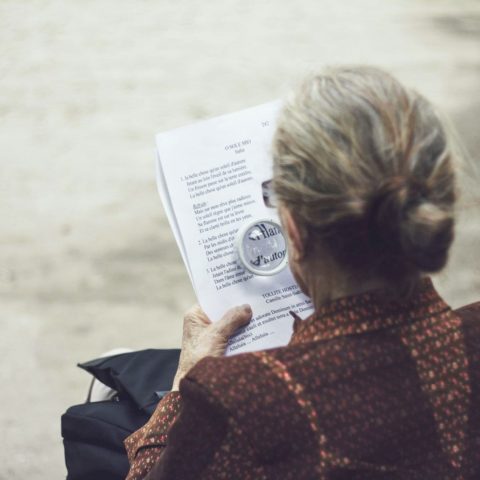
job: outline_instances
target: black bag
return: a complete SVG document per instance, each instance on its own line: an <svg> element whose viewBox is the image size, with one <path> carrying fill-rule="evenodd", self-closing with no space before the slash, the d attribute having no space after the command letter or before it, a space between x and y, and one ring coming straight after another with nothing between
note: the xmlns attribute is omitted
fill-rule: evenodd
<svg viewBox="0 0 480 480"><path fill-rule="evenodd" d="M129 466L123 440L146 423L154 411L160 399L170 390L177 368L180 350L176 349L161 350L149 349L141 351L131 352L97 359L78 365L103 383L118 392L115 400L87 403L70 407L61 418L61 425L67 471L67 480L124 480L128 473Z"/></svg>

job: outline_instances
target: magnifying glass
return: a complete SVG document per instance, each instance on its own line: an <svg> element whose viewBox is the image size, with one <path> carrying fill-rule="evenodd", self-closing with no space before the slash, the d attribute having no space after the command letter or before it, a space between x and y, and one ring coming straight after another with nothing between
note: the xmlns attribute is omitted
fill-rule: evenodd
<svg viewBox="0 0 480 480"><path fill-rule="evenodd" d="M279 223L271 219L260 219L244 225L238 232L236 242L236 248L240 262L245 269L256 275L267 276L275 275L285 268L288 263L287 250L287 243L281 227Z"/></svg>

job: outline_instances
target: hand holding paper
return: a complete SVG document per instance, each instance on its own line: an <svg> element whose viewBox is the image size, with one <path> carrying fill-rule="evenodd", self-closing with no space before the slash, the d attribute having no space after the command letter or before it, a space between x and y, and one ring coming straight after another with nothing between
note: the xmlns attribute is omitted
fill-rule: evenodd
<svg viewBox="0 0 480 480"><path fill-rule="evenodd" d="M249 305L244 305L227 310L220 320L213 323L211 321L202 310L199 305L195 305L186 312L184 319L182 345L178 368L173 383L172 390L178 390L180 380L198 361L207 356L223 356L229 339L236 330L249 322L252 316L252 311Z"/></svg>

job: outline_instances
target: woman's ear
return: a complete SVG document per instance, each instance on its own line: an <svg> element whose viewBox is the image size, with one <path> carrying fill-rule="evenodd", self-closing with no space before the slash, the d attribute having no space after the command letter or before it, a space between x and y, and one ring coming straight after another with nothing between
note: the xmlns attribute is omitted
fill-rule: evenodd
<svg viewBox="0 0 480 480"><path fill-rule="evenodd" d="M306 233L302 227L297 221L286 207L282 206L279 210L280 215L284 229L287 235L290 246L290 250L289 254L293 260L298 262L304 258L305 254Z"/></svg>

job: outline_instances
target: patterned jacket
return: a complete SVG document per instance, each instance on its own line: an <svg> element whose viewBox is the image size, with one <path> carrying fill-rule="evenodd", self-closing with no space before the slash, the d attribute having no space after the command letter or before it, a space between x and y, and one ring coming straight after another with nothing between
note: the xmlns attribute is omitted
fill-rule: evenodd
<svg viewBox="0 0 480 480"><path fill-rule="evenodd" d="M221 358L204 358L181 381L180 391L167 394L148 423L125 441L131 464L128 480L239 479L251 480L274 479L404 479L413 480L480 479L480 302L453 312L439 296L428 278L407 303L390 302L373 292L337 300L325 305L306 320L296 320L290 344L285 347Z"/></svg>

